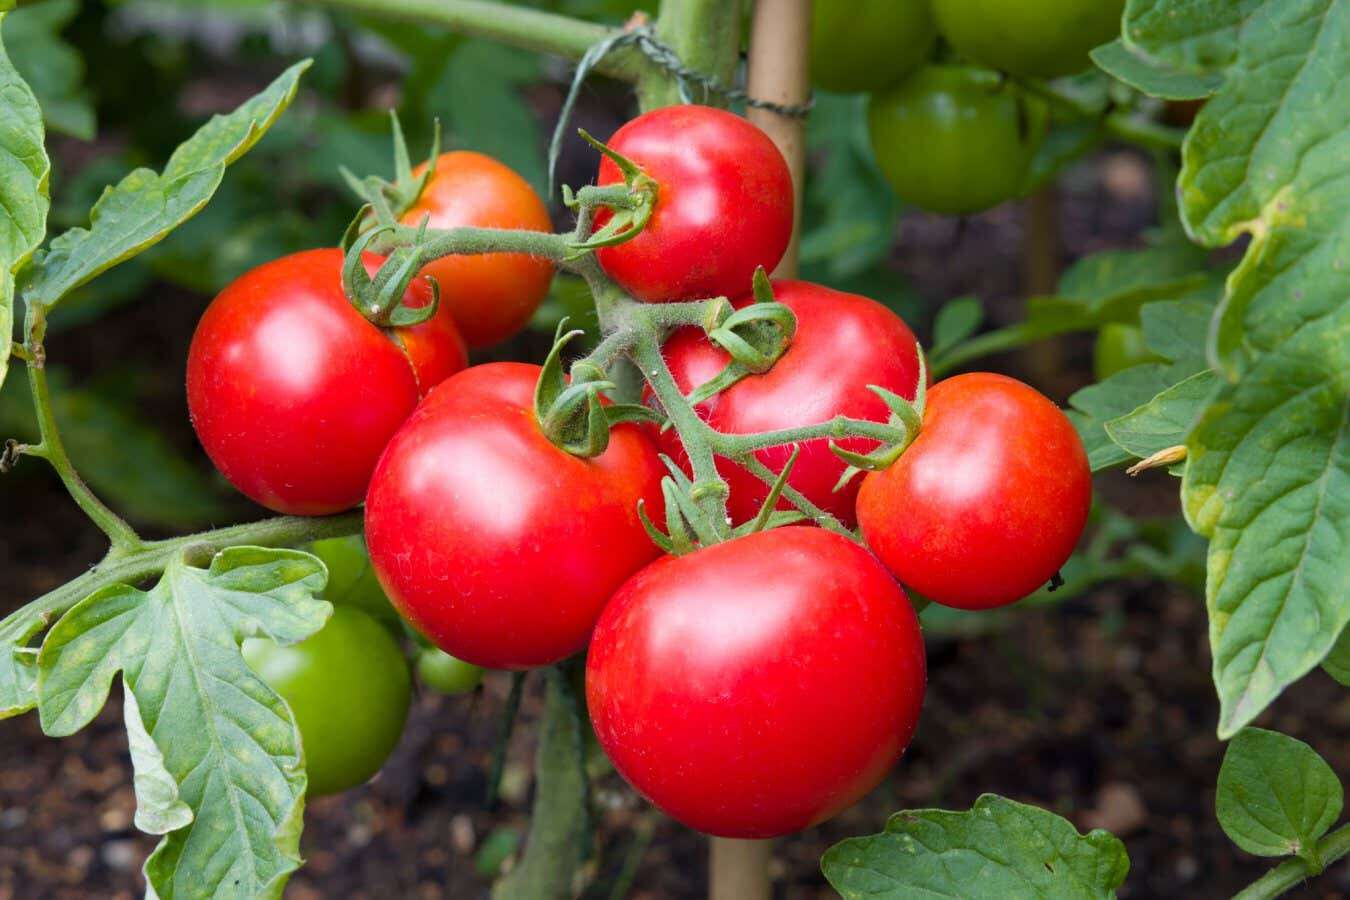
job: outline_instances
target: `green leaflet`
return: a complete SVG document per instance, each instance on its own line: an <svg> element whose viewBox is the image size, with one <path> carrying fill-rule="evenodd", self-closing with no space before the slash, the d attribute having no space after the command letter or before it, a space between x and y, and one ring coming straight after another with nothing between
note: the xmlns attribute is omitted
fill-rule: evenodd
<svg viewBox="0 0 1350 900"><path fill-rule="evenodd" d="M1222 85L1222 76L1215 74L1199 74L1175 69L1155 59L1150 59L1130 49L1118 38L1091 51L1090 56L1096 65L1117 79L1149 95L1169 99L1198 99L1208 97Z"/></svg>
<svg viewBox="0 0 1350 900"><path fill-rule="evenodd" d="M15 284L14 275L33 253L45 235L49 201L50 162L44 147L44 132L40 108L32 91L15 69L0 41L0 385L4 382L11 350L11 336L13 329ZM10 13L0 13L0 34Z"/></svg>
<svg viewBox="0 0 1350 900"><path fill-rule="evenodd" d="M897 900L926 897L992 898L1039 897L1067 900L1114 897L1130 867L1124 846L1117 838L1100 829L1081 836L1068 821L1046 810L985 793L968 812L931 809L895 813L880 834L845 840L826 851L821 864L824 875L846 900Z"/></svg>
<svg viewBox="0 0 1350 900"><path fill-rule="evenodd" d="M291 66L264 90L228 114L215 116L175 150L161 174L145 168L135 170L104 192L90 214L91 227L71 229L52 241L27 289L36 301L51 306L72 290L107 269L134 256L163 239L172 230L199 211L208 202L224 176L226 167L255 144L291 102L308 59Z"/></svg>
<svg viewBox="0 0 1350 900"><path fill-rule="evenodd" d="M1306 743L1276 732L1251 727L1242 729L1228 745L1217 782L1216 811L1221 827L1232 841L1247 852L1262 856L1309 855L1320 837L1339 819L1343 805L1343 789L1332 768Z"/></svg>
<svg viewBox="0 0 1350 900"><path fill-rule="evenodd" d="M1188 0L1132 0L1127 7L1125 38L1131 49L1186 71L1224 74L1224 87L1204 106L1186 142L1179 182L1180 209L1187 232L1204 245L1221 246L1248 234L1252 241L1230 279L1209 331L1209 359L1225 380L1204 407L1189 438L1182 502L1192 527L1210 539L1207 589L1215 683L1220 697L1219 735L1228 738L1259 714L1284 688L1322 661L1350 618L1350 553L1350 423L1350 273L1343 262L1350 253L1350 90L1350 8L1336 0Z"/></svg>
<svg viewBox="0 0 1350 900"><path fill-rule="evenodd" d="M295 643L321 628L332 607L317 598L327 574L318 559L298 551L235 546L216 555L207 570L174 559L150 591L112 584L81 601L51 628L38 655L38 706L43 729L50 736L66 736L84 727L104 705L114 677L120 672L127 700L127 725L135 773L138 827L166 836L144 865L149 889L160 898L212 896L279 897L287 877L300 863L298 846L306 781L298 733L286 705L246 665L238 649L245 638L262 634L284 644Z"/></svg>
<svg viewBox="0 0 1350 900"><path fill-rule="evenodd" d="M1144 458L1167 448L1184 443L1198 415L1214 392L1217 380L1213 372L1206 370L1191 376L1171 386L1131 412L1106 422L1105 431L1113 442L1134 456Z"/></svg>

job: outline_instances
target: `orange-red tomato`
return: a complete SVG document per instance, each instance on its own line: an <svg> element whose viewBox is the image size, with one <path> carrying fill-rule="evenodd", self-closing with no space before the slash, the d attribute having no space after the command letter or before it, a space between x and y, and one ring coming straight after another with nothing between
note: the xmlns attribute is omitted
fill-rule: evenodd
<svg viewBox="0 0 1350 900"><path fill-rule="evenodd" d="M512 252L475 255L451 255L429 262L421 272L436 279L440 289L440 302L449 309L467 344L475 348L497 343L515 334L526 325L548 292L553 272L552 264L546 260ZM471 227L551 231L552 224L546 207L530 185L508 166L486 155L469 151L452 151L437 157L435 170L417 203L404 213L402 222L414 226L429 216L429 227L440 229ZM413 170L418 176L427 168L425 163Z"/></svg>

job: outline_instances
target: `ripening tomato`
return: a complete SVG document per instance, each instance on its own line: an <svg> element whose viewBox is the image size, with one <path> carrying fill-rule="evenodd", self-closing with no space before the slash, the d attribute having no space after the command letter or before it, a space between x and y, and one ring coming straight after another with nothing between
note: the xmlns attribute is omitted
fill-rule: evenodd
<svg viewBox="0 0 1350 900"><path fill-rule="evenodd" d="M1020 195L1026 189L1031 163L1043 139L1048 116L1043 102L991 71L962 66L934 64L919 69L892 90L871 98L868 114L869 133L876 161L900 199L930 211L946 214L965 214L983 210Z"/></svg>
<svg viewBox="0 0 1350 900"><path fill-rule="evenodd" d="M727 111L699 105L680 105L651 110L625 124L610 138L609 147L638 164L658 183L657 204L643 232L628 242L596 251L602 268L632 295L647 301L681 300L736 295L749 290L754 271L760 266L772 271L782 257L791 236L793 221L793 189L787 164L772 140L748 120ZM607 157L600 163L598 184L622 183L622 172ZM612 216L606 209L596 215L596 229L604 226Z"/></svg>
<svg viewBox="0 0 1350 900"><path fill-rule="evenodd" d="M431 261L422 270L422 274L435 278L440 288L440 301L449 310L470 348L493 344L512 336L526 325L547 294L554 270L550 261L521 254L495 253L474 255L451 255ZM439 229L470 227L511 229L548 232L553 228L546 206L526 180L506 165L486 155L469 151L453 151L438 156L434 173L417 202L401 216L405 224L416 225L429 216L429 227ZM427 168L425 163L413 170L418 177Z"/></svg>
<svg viewBox="0 0 1350 900"><path fill-rule="evenodd" d="M436 648L425 648L418 654L416 668L419 680L428 687L440 693L450 695L458 695L472 692L481 684L483 677L483 668L456 658Z"/></svg>
<svg viewBox="0 0 1350 900"><path fill-rule="evenodd" d="M928 0L813 0L810 75L818 86L826 90L843 92L874 91L889 87L926 61L933 49L937 34Z"/></svg>
<svg viewBox="0 0 1350 900"><path fill-rule="evenodd" d="M465 349L449 314L441 307L433 318L420 325L383 331L362 316L345 297L341 283L342 252L334 247L292 254L257 267L232 282L210 304L197 326L187 357L188 406L197 436L215 465L235 487L255 501L278 512L303 515L328 514L359 505L380 452L426 391L467 364ZM432 301L431 289L415 278L404 302L416 308ZM372 272L379 267L379 257L368 256L365 263Z"/></svg>
<svg viewBox="0 0 1350 900"><path fill-rule="evenodd" d="M383 623L401 629L401 619L390 604L375 575L362 537L358 535L317 540L304 549L318 557L326 566L328 577L323 593L323 598L336 605L354 606Z"/></svg>
<svg viewBox="0 0 1350 900"><path fill-rule="evenodd" d="M651 516L662 516L660 482L663 470L654 447L640 428L628 423L613 428L607 451L591 459L574 457L548 441L535 419L531 399L541 369L523 363L495 363L473 367L446 381L429 396L389 444L370 483L365 518L367 544L377 575L397 610L428 639L452 656L487 668L516 669L552 664L582 649L605 602L627 577L659 553L643 528L636 508L643 499Z"/></svg>
<svg viewBox="0 0 1350 900"><path fill-rule="evenodd" d="M1124 0L932 0L932 9L940 32L959 54L977 63L1019 75L1053 77L1079 72L1091 65L1088 51L1119 36Z"/></svg>
<svg viewBox="0 0 1350 900"><path fill-rule="evenodd" d="M970 373L939 382L929 392L920 435L891 467L866 475L858 497L858 517L868 545L903 584L936 603L964 609L986 609L1013 603L1047 583L1069 557L1085 527L1091 501L1091 475L1085 450L1070 420L1050 401L1025 383L993 373Z"/></svg>
<svg viewBox="0 0 1350 900"><path fill-rule="evenodd" d="M641 793L674 818L695 829L729 838L764 838L794 832L827 819L871 790L899 758L915 730L925 690L925 654L917 619L901 588L865 549L836 533L790 525L655 562L628 581L606 608L596 628L586 664L586 693L597 738L619 772Z"/></svg>
<svg viewBox="0 0 1350 900"><path fill-rule="evenodd" d="M305 756L309 796L332 794L362 784L374 775L393 751L403 731L411 693L411 680L404 652L387 629L354 607L335 606L331 617L321 630L293 646L280 646L265 638L250 638L243 643L243 657L256 674L285 700L296 720Z"/></svg>
<svg viewBox="0 0 1350 900"><path fill-rule="evenodd" d="M797 317L797 334L770 371L747 377L697 407L704 420L720 431L739 434L782 429L820 423L839 415L885 422L890 414L884 402L866 387L873 384L912 400L916 393L919 369L916 338L904 321L885 306L868 298L801 281L776 280L772 283L776 299L791 309ZM846 464L830 451L828 439L803 441L788 484L850 526L857 521L854 510L858 479L837 492L833 489ZM697 327L677 330L668 340L662 351L680 389L687 394L719 373L730 358ZM718 459L718 469L729 485L728 511L737 524L754 518L770 489L760 478L727 459ZM651 429L662 451L688 468L687 457L673 428L662 433ZM791 455L791 447L775 447L757 451L759 461L778 473ZM875 448L876 441L854 438L838 442L844 449L865 453ZM750 295L733 302L738 308L754 301Z"/></svg>

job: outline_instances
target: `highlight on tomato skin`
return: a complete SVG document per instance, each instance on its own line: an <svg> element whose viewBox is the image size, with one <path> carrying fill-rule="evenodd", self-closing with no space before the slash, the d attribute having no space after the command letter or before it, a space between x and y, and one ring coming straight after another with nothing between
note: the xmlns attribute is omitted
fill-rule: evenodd
<svg viewBox="0 0 1350 900"><path fill-rule="evenodd" d="M969 373L940 381L929 391L920 434L892 466L865 476L858 497L859 523L868 545L899 581L935 603L965 609L989 609L1016 602L1051 581L1072 552L1085 528L1092 498L1091 474L1083 444L1071 422L1057 406L1030 386L1009 377L991 373Z"/></svg>
<svg viewBox="0 0 1350 900"><path fill-rule="evenodd" d="M247 497L279 513L319 516L352 508L361 502L376 462L386 443L429 389L467 364L466 349L447 310L440 308L422 324L385 331L370 322L352 306L342 289L343 253L336 247L297 252L259 266L233 281L210 303L198 324L188 352L186 387L191 422L203 447L220 472ZM432 303L431 289L421 280L412 281L403 302L414 309ZM363 261L370 272L379 268L380 258L369 254Z"/></svg>
<svg viewBox="0 0 1350 900"><path fill-rule="evenodd" d="M590 459L572 456L548 441L534 416L533 395L541 367L522 363L489 363L464 370L435 389L389 443L371 480L365 510L366 541L376 574L395 608L427 639L457 659L490 669L521 669L553 664L582 650L605 603L624 580L660 553L640 522L637 503L659 518L664 506L659 482L665 471L647 435L634 423L613 426L606 451Z"/></svg>
<svg viewBox="0 0 1350 900"><path fill-rule="evenodd" d="M835 533L814 527L788 526L741 537L678 557L664 557L636 574L616 593L597 624L586 663L587 704L599 743L625 779L662 810L687 826L722 837L763 838L792 833L826 820L870 791L896 763L915 731L925 690L925 655L917 618L903 591L874 557L859 545Z"/></svg>
<svg viewBox="0 0 1350 900"><path fill-rule="evenodd" d="M787 248L793 228L794 203L791 176L781 152L764 132L741 116L717 108L697 105L676 105L648 111L622 126L609 141L610 148L639 165L658 185L656 206L643 232L623 243L599 249L595 255L606 273L637 299L656 302L735 296L750 290L755 269L774 270ZM624 179L618 165L606 156L599 165L598 185L621 183ZM612 213L601 209L594 220L597 231L610 221Z"/></svg>
<svg viewBox="0 0 1350 900"><path fill-rule="evenodd" d="M875 300L802 280L773 280L774 299L793 311L798 326L789 346L769 371L746 377L698 406L699 414L717 430L734 434L776 430L820 423L840 415L884 423L890 414L884 401L867 387L874 385L913 401L919 379L918 339L900 316ZM803 440L787 484L850 527L856 524L855 502L860 482L856 479L834 490L847 465L830 450L828 439ZM662 350L677 385L687 394L719 373L731 357L710 341L701 329L686 327L671 334ZM729 486L728 510L735 524L752 520L767 496L770 486L738 464L719 457L717 470ZM689 471L687 456L674 429L650 429L661 450ZM756 452L756 458L771 470L781 472L794 448L780 445ZM850 437L837 443L845 449L863 454L875 448L876 441ZM750 294L732 301L740 309L754 301ZM777 508L792 508L782 499Z"/></svg>

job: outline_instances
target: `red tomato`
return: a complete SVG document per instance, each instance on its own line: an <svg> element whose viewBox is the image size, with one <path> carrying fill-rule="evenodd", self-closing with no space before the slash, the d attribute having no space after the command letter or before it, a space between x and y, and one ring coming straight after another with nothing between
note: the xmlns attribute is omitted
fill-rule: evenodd
<svg viewBox="0 0 1350 900"><path fill-rule="evenodd" d="M733 296L749 290L755 268L774 269L789 243L793 221L793 190L789 170L777 146L756 126L731 112L704 106L686 105L654 109L623 125L610 140L609 147L640 165L659 184L656 207L643 232L628 242L596 251L602 268L636 298L653 301ZM622 182L622 173L607 157L600 164L598 183L603 185ZM596 217L597 230L610 220L610 213L603 209Z"/></svg>
<svg viewBox="0 0 1350 900"><path fill-rule="evenodd" d="M639 500L645 500L650 515L661 516L660 480L663 470L654 448L637 425L614 427L607 451L592 459L575 458L549 442L535 421L531 398L540 368L520 363L493 363L468 369L437 387L389 444L372 479L365 512L366 540L375 572L396 608L425 636L450 655L482 667L515 669L552 664L582 649L603 606L623 581L658 554L636 514Z"/></svg>
<svg viewBox="0 0 1350 900"><path fill-rule="evenodd" d="M762 532L654 563L628 581L604 610L590 647L586 676L588 705L597 736L618 770L634 787L671 816L695 829L726 837L764 838L798 831L828 818L869 792L900 757L915 730L925 689L925 654L917 619L902 590L868 551L833 532L796 525Z"/></svg>
<svg viewBox="0 0 1350 900"><path fill-rule="evenodd" d="M251 499L278 512L305 515L331 514L360 504L380 452L426 391L466 365L466 351L450 316L441 307L429 322L384 333L351 306L341 287L342 252L334 247L293 254L257 267L229 284L210 304L197 326L188 354L187 391L192 422L204 449L226 478ZM426 283L415 279L404 302L415 308L429 303L432 295ZM369 255L365 264L372 273L381 260Z"/></svg>
<svg viewBox="0 0 1350 900"><path fill-rule="evenodd" d="M912 400L915 396L919 372L916 337L900 317L876 301L806 282L774 281L775 298L794 311L799 325L791 344L770 371L750 376L698 406L701 416L716 429L733 434L766 431L819 423L839 415L885 422L889 412L883 401L866 387L874 384ZM858 479L836 493L833 489L846 464L830 452L827 439L803 442L789 482L812 501L851 526L856 520L854 509ZM697 328L684 328L672 335L663 352L679 387L687 394L720 372L730 358ZM752 519L768 493L768 485L738 465L719 458L719 470L731 489L727 507L735 523ZM656 436L662 451L688 468L687 459L674 429ZM776 447L757 452L759 460L779 472L791 454L791 447ZM846 449L865 453L876 447L876 441L851 439L839 442ZM753 301L748 295L734 302L739 308Z"/></svg>
<svg viewBox="0 0 1350 900"><path fill-rule="evenodd" d="M424 267L421 273L437 279L441 303L448 308L468 344L476 348L500 342L524 328L548 292L553 272L550 261L521 254L496 253L476 255L453 255L434 260ZM528 182L507 166L484 154L457 150L438 156L435 171L418 201L401 218L405 224L416 225L429 216L429 227L439 229L467 226L549 232L553 228L547 209ZM416 176L427 168L425 163L413 170Z"/></svg>
<svg viewBox="0 0 1350 900"><path fill-rule="evenodd" d="M863 534L876 554L904 584L937 603L964 609L986 609L1010 604L1046 584L1068 558L1084 529L1091 501L1091 475L1085 451L1071 422L1052 402L1024 383L994 373L971 373L938 382L929 393L920 434L892 467L866 475L856 503Z"/></svg>

